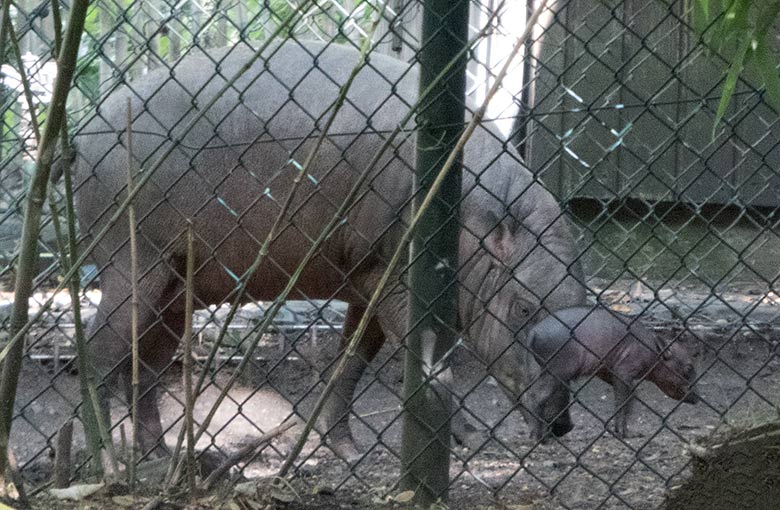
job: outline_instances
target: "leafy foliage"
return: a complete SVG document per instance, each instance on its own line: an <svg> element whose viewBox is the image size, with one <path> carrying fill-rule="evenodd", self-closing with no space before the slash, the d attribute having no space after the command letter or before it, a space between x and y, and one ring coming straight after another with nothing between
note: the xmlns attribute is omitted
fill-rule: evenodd
<svg viewBox="0 0 780 510"><path fill-rule="evenodd" d="M711 49L727 59L729 67L723 86L714 124L717 126L722 119L735 90L739 77L746 73L755 78L757 83L765 88L765 99L776 111L780 112L780 78L777 67L778 46L772 42L777 40L776 22L780 17L780 0L695 0L693 4L693 21L703 40Z"/></svg>

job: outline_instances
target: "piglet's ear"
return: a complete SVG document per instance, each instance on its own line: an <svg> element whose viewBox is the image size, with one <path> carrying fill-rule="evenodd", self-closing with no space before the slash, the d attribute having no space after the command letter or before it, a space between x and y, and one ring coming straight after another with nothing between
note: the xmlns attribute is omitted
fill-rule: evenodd
<svg viewBox="0 0 780 510"><path fill-rule="evenodd" d="M667 347L667 343L661 336L657 334L653 334L653 338L655 343L656 351L660 354L662 354L664 359L668 360L671 355L671 351Z"/></svg>

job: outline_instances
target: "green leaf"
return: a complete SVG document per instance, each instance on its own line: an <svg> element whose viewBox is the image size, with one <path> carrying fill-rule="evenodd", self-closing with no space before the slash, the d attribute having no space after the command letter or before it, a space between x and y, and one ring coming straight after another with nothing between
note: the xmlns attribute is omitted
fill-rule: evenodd
<svg viewBox="0 0 780 510"><path fill-rule="evenodd" d="M737 51L741 38L749 29L749 19L748 15L750 8L750 0L734 0L724 3L723 13L718 19L714 33L709 42L715 47L717 52L727 56L733 51ZM737 42L736 47L732 46L732 42Z"/></svg>
<svg viewBox="0 0 780 510"><path fill-rule="evenodd" d="M767 47L767 43L765 39L760 39L758 44L754 52L755 63L763 80L766 92L766 97L767 101L776 112L780 112L780 79L774 58L770 54Z"/></svg>
<svg viewBox="0 0 780 510"><path fill-rule="evenodd" d="M713 127L712 136L714 140L717 127L724 115L736 87L739 76L743 69L743 65L753 37L752 32L744 36L730 66L723 88Z"/></svg>
<svg viewBox="0 0 780 510"><path fill-rule="evenodd" d="M698 0L693 4L692 15L692 23L695 30L702 36L703 38L710 27L710 23L709 0Z"/></svg>
<svg viewBox="0 0 780 510"><path fill-rule="evenodd" d="M710 15L709 6L709 0L697 0L696 4L703 14L704 18L708 20Z"/></svg>

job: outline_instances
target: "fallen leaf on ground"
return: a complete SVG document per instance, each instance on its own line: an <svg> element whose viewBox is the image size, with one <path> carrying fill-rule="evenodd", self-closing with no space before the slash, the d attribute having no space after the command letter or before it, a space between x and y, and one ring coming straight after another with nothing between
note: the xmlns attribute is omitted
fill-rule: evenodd
<svg viewBox="0 0 780 510"><path fill-rule="evenodd" d="M286 503L290 503L295 502L297 498L293 491L288 487L273 486L270 493L272 499L281 502Z"/></svg>
<svg viewBox="0 0 780 510"><path fill-rule="evenodd" d="M257 481L249 481L247 482L243 482L235 485L233 489L234 493L242 496L253 497L257 496Z"/></svg>
<svg viewBox="0 0 780 510"><path fill-rule="evenodd" d="M128 495L121 495L119 496L115 496L111 498L113 503L120 506L125 507L129 507L133 506L137 499L132 496Z"/></svg>
<svg viewBox="0 0 780 510"><path fill-rule="evenodd" d="M407 490L398 494L392 498L394 502L402 503L406 503L410 502L414 498L415 492L411 490Z"/></svg>
<svg viewBox="0 0 780 510"><path fill-rule="evenodd" d="M49 492L54 498L62 500L68 500L79 501L96 493L106 486L103 482L99 484L90 484L76 485L62 489L50 489Z"/></svg>

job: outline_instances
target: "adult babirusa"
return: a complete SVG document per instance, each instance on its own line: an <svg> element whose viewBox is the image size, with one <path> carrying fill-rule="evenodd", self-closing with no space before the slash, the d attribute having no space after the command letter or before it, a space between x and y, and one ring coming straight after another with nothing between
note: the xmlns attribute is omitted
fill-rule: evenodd
<svg viewBox="0 0 780 510"><path fill-rule="evenodd" d="M139 309L140 353L142 359L139 442L145 450L163 450L156 387L177 347L184 323L183 277L186 252L184 231L190 221L195 231L195 293L197 306L223 303L231 298L237 279L253 262L294 180L296 163L306 160L324 119L357 60L357 51L343 46L289 41L253 65L190 130L182 129L198 113L197 106L209 102L251 54L247 48L190 56L177 63L174 80L167 69L157 70L113 93L102 103L95 118L77 134L78 215L82 232L88 236L100 230L126 195L126 153L122 143L126 120L126 97L132 97L134 153L139 169L150 166L164 150L176 145L134 200L138 218ZM524 393L527 353L520 348L530 316L584 303L584 286L572 235L556 201L534 178L515 151L488 126L479 127L465 147L458 278L460 286L459 320L464 333L514 403L534 397ZM263 263L247 284L247 299L273 301L381 145L416 99L417 76L408 66L389 57L374 55L356 78L324 144L295 197L284 224ZM341 226L321 247L298 281L292 299L342 299L349 304L343 337L350 337L397 244L408 217L413 175L414 137L401 137L373 169ZM128 225L120 220L98 246L93 256L100 269L101 303L91 327L93 355L101 374L123 381L129 392L130 303ZM366 332L357 356L351 359L323 415L321 427L338 453L351 458L357 454L347 422L350 402L358 379L388 337L403 336L407 313L407 297L399 272ZM552 430L562 434L571 427L567 409L551 409L544 413L557 418Z"/></svg>

